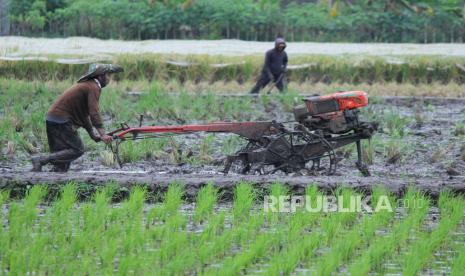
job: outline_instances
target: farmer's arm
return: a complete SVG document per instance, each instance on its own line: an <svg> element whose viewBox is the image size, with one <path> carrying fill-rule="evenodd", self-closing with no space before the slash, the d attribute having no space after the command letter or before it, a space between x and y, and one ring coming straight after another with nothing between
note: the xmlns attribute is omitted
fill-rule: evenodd
<svg viewBox="0 0 465 276"><path fill-rule="evenodd" d="M92 124L90 118L91 117L87 117L84 123L85 123L84 128L87 132L91 139L97 142L101 139L97 136L95 134L93 130Z"/></svg>
<svg viewBox="0 0 465 276"><path fill-rule="evenodd" d="M283 64L283 72L286 72L287 71L288 59L287 53L284 53Z"/></svg>
<svg viewBox="0 0 465 276"><path fill-rule="evenodd" d="M265 63L264 68L266 73L270 78L271 79L272 79L271 64L271 55L272 55L271 51L268 51L265 56Z"/></svg>
<svg viewBox="0 0 465 276"><path fill-rule="evenodd" d="M97 130L101 140L106 143L110 142L112 140L111 136L106 135L103 126L102 118L101 117L99 107L99 94L95 91L91 91L88 95L89 119L90 118L91 123Z"/></svg>

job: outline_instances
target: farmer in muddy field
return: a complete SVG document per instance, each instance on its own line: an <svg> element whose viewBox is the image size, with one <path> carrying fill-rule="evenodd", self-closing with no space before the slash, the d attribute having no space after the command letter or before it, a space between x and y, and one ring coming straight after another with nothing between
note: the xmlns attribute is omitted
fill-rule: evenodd
<svg viewBox="0 0 465 276"><path fill-rule="evenodd" d="M62 94L50 108L46 116L46 128L50 154L36 156L31 159L33 167L31 171L41 171L43 166L49 163L54 166L53 172L65 172L69 169L71 162L83 155L84 151L84 146L78 134L78 128L83 127L88 133L91 138L96 142L102 141L107 144L111 142L113 138L105 134L102 120L99 109L99 100L102 89L110 83L110 74L121 72L123 71L122 67L110 64L91 64L87 73L79 79L77 83ZM96 128L98 135L95 134L93 128Z"/></svg>
<svg viewBox="0 0 465 276"><path fill-rule="evenodd" d="M253 88L250 93L253 94L258 94L260 90L270 83L271 80L275 86L280 90L278 91L283 91L285 87L285 74L287 70L288 59L287 54L285 51L286 46L285 39L278 37L275 41L275 47L267 51L265 56L265 60L261 75L256 84Z"/></svg>

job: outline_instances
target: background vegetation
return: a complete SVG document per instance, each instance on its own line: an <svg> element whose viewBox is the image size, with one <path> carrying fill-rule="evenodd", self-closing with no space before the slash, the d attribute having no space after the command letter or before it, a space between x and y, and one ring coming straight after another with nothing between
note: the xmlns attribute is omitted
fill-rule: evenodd
<svg viewBox="0 0 465 276"><path fill-rule="evenodd" d="M439 42L463 42L465 34L465 13L464 2L460 0L427 0L423 1L403 0L386 0L382 1L364 0L303 0L297 1L281 0L109 0L0 0L0 26L0 34L31 36L87 36L108 39L215 39L272 40L278 35L284 35L289 41L339 41L362 42L418 42L422 43Z"/></svg>

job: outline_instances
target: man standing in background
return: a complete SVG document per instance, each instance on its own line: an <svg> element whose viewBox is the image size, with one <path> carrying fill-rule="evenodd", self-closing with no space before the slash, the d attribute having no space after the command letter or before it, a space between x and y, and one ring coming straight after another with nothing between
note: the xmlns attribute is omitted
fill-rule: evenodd
<svg viewBox="0 0 465 276"><path fill-rule="evenodd" d="M287 53L284 51L286 47L285 39L278 37L275 41L275 47L267 51L265 57L265 61L260 78L250 93L252 94L256 94L271 81L272 81L280 91L284 91L285 75L287 68L288 60Z"/></svg>

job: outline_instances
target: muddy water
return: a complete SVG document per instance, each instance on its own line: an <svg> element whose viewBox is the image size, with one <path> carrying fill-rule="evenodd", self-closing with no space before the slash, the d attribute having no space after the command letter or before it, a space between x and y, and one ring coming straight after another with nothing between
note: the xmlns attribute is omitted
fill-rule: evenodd
<svg viewBox="0 0 465 276"><path fill-rule="evenodd" d="M362 117L380 122L381 127L371 142L374 148L374 160L370 167L371 177L362 177L355 167L356 151L345 150L339 153L340 160L335 176L306 176L278 173L272 176L244 176L231 173L225 177L221 172L224 155L222 145L231 135L218 133L211 145L210 161L206 164L191 164L187 162L176 164L166 156L127 164L122 168L105 166L99 156L98 151L91 151L73 163L71 170L66 174L42 173L28 173L31 167L25 155L12 160L0 162L0 174L4 176L0 181L3 185L13 180L17 183L28 183L45 182L58 183L72 180L103 184L106 180L113 179L125 185L132 183L151 183L155 185L163 185L174 180L179 180L198 187L208 180L229 187L241 180L249 180L257 183L270 183L275 180L299 186L314 181L330 188L342 183L364 187L377 184L391 186L392 190L401 192L409 184L424 185L437 192L445 187L462 190L465 182L465 164L461 151L465 140L464 135L455 132L458 125L465 123L465 101L460 100L422 99L391 98L387 101L374 101L362 112ZM278 119L282 121L292 120L292 114L286 111L278 103L271 103L272 108L264 108L259 100L255 103L257 112L251 116L251 120L267 120ZM208 134L198 133L175 138L181 146L180 150L185 153L192 151L194 155L199 153L201 142ZM401 128L404 136L394 133L389 127L389 123L400 120L404 121ZM392 158L390 151L398 151L398 157ZM165 152L171 152L171 148L167 147Z"/></svg>

